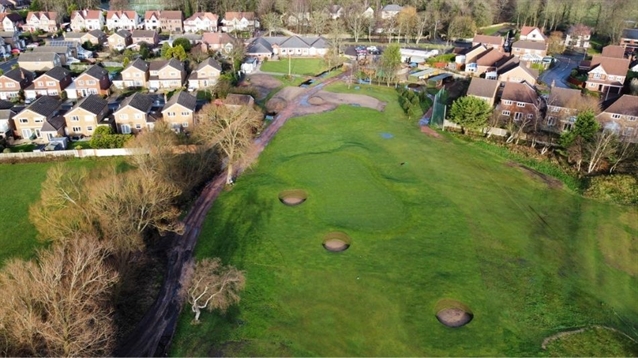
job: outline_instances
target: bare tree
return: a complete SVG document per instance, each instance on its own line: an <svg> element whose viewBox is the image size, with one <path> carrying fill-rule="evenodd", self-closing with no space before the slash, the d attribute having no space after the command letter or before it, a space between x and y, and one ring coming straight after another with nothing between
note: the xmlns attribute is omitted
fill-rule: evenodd
<svg viewBox="0 0 638 358"><path fill-rule="evenodd" d="M616 150L617 138L614 132L610 130L603 130L603 131L596 133L592 141L587 144L585 149L588 157L588 164L587 173L589 174L598 169L601 161L610 157L614 154Z"/></svg>
<svg viewBox="0 0 638 358"><path fill-rule="evenodd" d="M609 169L610 174L614 172L620 163L634 157L638 152L638 145L630 141L629 138L625 138L621 143L620 141L616 147L616 151L611 155L609 159L611 166Z"/></svg>
<svg viewBox="0 0 638 358"><path fill-rule="evenodd" d="M271 35L272 37L272 32L276 30L282 26L282 22L280 16L276 13L272 12L268 12L260 17L260 22L263 28L264 27L268 32L270 37Z"/></svg>
<svg viewBox="0 0 638 358"><path fill-rule="evenodd" d="M188 301L191 306L191 310L195 314L194 321L198 322L202 309L208 309L209 311L218 310L224 311L229 307L239 302L240 298L239 293L245 288L245 280L244 273L232 266L224 266L219 258L213 259L204 259L198 262L187 276L190 276L188 287Z"/></svg>
<svg viewBox="0 0 638 358"><path fill-rule="evenodd" d="M313 11L311 15L311 22L312 30L315 34L320 35L324 33L330 21L330 16L324 11L319 10L317 11Z"/></svg>
<svg viewBox="0 0 638 358"><path fill-rule="evenodd" d="M226 157L227 163L227 183L231 185L233 176L233 166L245 155L255 136L255 134L261 123L262 114L254 109L248 106L229 107L225 105L218 105L213 103L204 107L200 113L200 120L194 134L199 142L209 146L217 148Z"/></svg>
<svg viewBox="0 0 638 358"><path fill-rule="evenodd" d="M38 251L37 261L27 261L15 260L7 263L0 274L0 285L3 293L0 297L0 330L7 339L0 343L4 352L9 355L44 356L99 356L110 355L115 342L115 329L112 316L111 291L117 280L117 273L106 264L111 251L104 243L87 236L79 236L56 245L50 250Z"/></svg>
<svg viewBox="0 0 638 358"><path fill-rule="evenodd" d="M397 15L397 21L398 37L397 42L400 42L400 38L402 33L404 34L406 43L409 42L410 35L414 33L417 25L418 20L417 13L415 8L411 6L405 6Z"/></svg>
<svg viewBox="0 0 638 358"><path fill-rule="evenodd" d="M548 39L548 53L554 55L558 55L562 54L565 50L565 44L563 38L563 33L559 31L553 31L550 35Z"/></svg>
<svg viewBox="0 0 638 358"><path fill-rule="evenodd" d="M364 10L363 3L359 2L352 2L344 8L343 13L343 17L345 24L348 29L352 34L354 38L355 42L358 42L360 37L364 34L367 28L367 19L363 13Z"/></svg>
<svg viewBox="0 0 638 358"><path fill-rule="evenodd" d="M421 12L417 14L417 15L414 34L415 38L415 42L417 45L420 41L425 35L426 30L429 25L431 20L426 12Z"/></svg>
<svg viewBox="0 0 638 358"><path fill-rule="evenodd" d="M113 10L127 10L129 7L129 1L127 0L111 0L109 3L110 9Z"/></svg>

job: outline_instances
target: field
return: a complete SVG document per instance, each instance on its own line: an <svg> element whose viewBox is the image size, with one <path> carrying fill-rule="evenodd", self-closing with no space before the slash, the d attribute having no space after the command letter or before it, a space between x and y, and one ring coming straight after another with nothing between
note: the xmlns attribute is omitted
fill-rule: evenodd
<svg viewBox="0 0 638 358"><path fill-rule="evenodd" d="M355 93L373 95L389 103L383 114L370 109L342 106L332 112L291 119L262 154L257 165L239 179L233 189L223 193L210 211L196 250L197 258L218 257L245 270L248 282L241 303L224 314L203 312L200 325L192 325L190 308L185 306L170 354L176 356L472 356L567 355L571 354L636 355L636 345L616 334L589 332L553 342L546 351L540 349L544 339L552 334L595 324L617 328L635 339L638 335L638 254L636 209L588 200L530 170L526 170L475 143L446 135L436 139L422 134L414 124L408 122L398 106L396 92L383 87L365 87ZM443 299L459 300L471 310L474 319L462 328L448 328L439 323L434 315ZM325 235L334 231L344 232L352 239L349 249L341 253L328 252L321 246ZM286 189L303 189L309 198L296 207L282 205L277 196ZM341 85L331 90L346 90Z"/></svg>
<svg viewBox="0 0 638 358"><path fill-rule="evenodd" d="M291 74L296 75L313 76L319 74L327 69L322 58L292 58L290 61ZM289 59L283 58L278 61L267 61L262 63L260 71L277 73L288 74L289 66Z"/></svg>

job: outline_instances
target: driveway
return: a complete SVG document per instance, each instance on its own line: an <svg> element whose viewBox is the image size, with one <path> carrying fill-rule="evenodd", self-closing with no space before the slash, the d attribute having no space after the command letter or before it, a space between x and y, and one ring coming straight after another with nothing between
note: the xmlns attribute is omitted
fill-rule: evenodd
<svg viewBox="0 0 638 358"><path fill-rule="evenodd" d="M5 73L11 70L11 67L16 64L17 64L17 57L16 57L9 59L10 60L4 62L0 62L0 70L1 70Z"/></svg>
<svg viewBox="0 0 638 358"><path fill-rule="evenodd" d="M582 55L559 55L555 57L556 61L553 67L543 72L540 76L540 80L549 86L553 83L558 87L565 88L569 88L569 87L566 81L573 69L578 67L578 65L582 59Z"/></svg>

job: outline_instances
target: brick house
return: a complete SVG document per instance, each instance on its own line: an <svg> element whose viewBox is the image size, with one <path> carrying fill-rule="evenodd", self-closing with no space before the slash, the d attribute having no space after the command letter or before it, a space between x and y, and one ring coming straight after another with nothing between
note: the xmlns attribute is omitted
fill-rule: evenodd
<svg viewBox="0 0 638 358"><path fill-rule="evenodd" d="M488 48L492 48L498 51L503 51L504 42L504 38L500 36L480 35L475 35L473 39L472 45L475 46L481 44Z"/></svg>
<svg viewBox="0 0 638 358"><path fill-rule="evenodd" d="M104 16L101 10L89 10L86 9L82 10L77 10L72 12L71 16L70 27L72 31L81 32L81 31L100 30L105 26L105 21Z"/></svg>
<svg viewBox="0 0 638 358"><path fill-rule="evenodd" d="M173 32L182 33L183 31L183 13L180 11L160 11L160 22L162 31L173 33Z"/></svg>
<svg viewBox="0 0 638 358"><path fill-rule="evenodd" d="M32 84L25 89L25 98L28 100L32 100L40 96L60 96L62 93L72 82L71 74L69 70L59 66L51 69L34 80Z"/></svg>
<svg viewBox="0 0 638 358"><path fill-rule="evenodd" d="M28 12L25 23L22 30L32 32L39 30L46 32L53 32L57 31L58 27L58 20L57 22L58 12Z"/></svg>
<svg viewBox="0 0 638 358"><path fill-rule="evenodd" d="M205 45L208 52L221 50L222 51L228 53L233 49L235 45L237 40L228 34L223 32L207 32L203 34L202 41Z"/></svg>
<svg viewBox="0 0 638 358"><path fill-rule="evenodd" d="M20 92L26 89L33 82L34 76L33 72L17 67L3 74L0 78L0 99L5 100L9 100L19 98Z"/></svg>
<svg viewBox="0 0 638 358"><path fill-rule="evenodd" d="M81 38L81 43L83 44L87 42L91 43L93 45L102 45L107 42L107 37L105 33L103 31L99 30L92 30L90 31L85 33Z"/></svg>
<svg viewBox="0 0 638 358"><path fill-rule="evenodd" d="M638 28L635 29L624 29L620 38L620 45L626 48L630 53L638 49Z"/></svg>
<svg viewBox="0 0 638 358"><path fill-rule="evenodd" d="M113 10L111 11L107 11L106 22L106 26L110 31L117 30L134 30L139 28L141 24L140 17L136 11L117 11Z"/></svg>
<svg viewBox="0 0 638 358"><path fill-rule="evenodd" d="M603 92L608 94L612 93L617 94L621 93L630 64L630 59L607 57L599 55L595 55L592 59L591 64L591 68L588 73L588 78L586 82L586 88L591 91Z"/></svg>
<svg viewBox="0 0 638 358"><path fill-rule="evenodd" d="M580 90L568 88L562 88L553 86L547 101L547 111L545 120L545 124L548 129L558 132L566 131L571 129L573 124L576 120L578 113L578 104L582 99L582 95Z"/></svg>
<svg viewBox="0 0 638 358"><path fill-rule="evenodd" d="M219 19L218 15L214 14L210 12L196 12L190 17L184 20L184 31L194 33L201 31L206 32L217 32Z"/></svg>
<svg viewBox="0 0 638 358"><path fill-rule="evenodd" d="M0 19L2 26L2 31L7 32L19 32L19 29L23 26L24 22L21 16L17 13L0 13Z"/></svg>
<svg viewBox="0 0 638 358"><path fill-rule="evenodd" d="M153 100L150 95L137 92L131 96L126 98L120 105L119 109L114 112L114 118L117 128L118 133L125 134L136 134L146 129L152 130L157 119L161 119L160 114L151 112L153 107Z"/></svg>
<svg viewBox="0 0 638 358"><path fill-rule="evenodd" d="M505 66L498 71L498 76L497 78L499 82L526 82L531 85L535 86L539 75L538 70L532 69L519 62L510 66Z"/></svg>
<svg viewBox="0 0 638 358"><path fill-rule="evenodd" d="M19 67L33 72L40 71L46 71L51 69L62 65L60 57L57 53L49 52L40 53L36 52L21 53L18 59L18 63Z"/></svg>
<svg viewBox="0 0 638 358"><path fill-rule="evenodd" d="M148 87L149 73L149 67L148 63L143 60L139 58L129 64L120 74L113 82L116 87L121 89L126 88L137 88Z"/></svg>
<svg viewBox="0 0 638 358"><path fill-rule="evenodd" d="M66 123L66 134L70 136L92 136L96 128L101 125L110 125L107 115L109 111L107 100L97 95L88 95L76 103L74 107L64 114L64 116Z"/></svg>
<svg viewBox="0 0 638 358"><path fill-rule="evenodd" d="M540 42L547 42L547 37L543 33L538 27L530 26L522 26L520 33L519 40L527 41Z"/></svg>
<svg viewBox="0 0 638 358"><path fill-rule="evenodd" d="M531 120L536 120L540 119L541 101L540 97L532 86L526 83L506 82L503 91L499 105L497 109L501 116L501 118L513 119L514 121Z"/></svg>
<svg viewBox="0 0 638 358"><path fill-rule="evenodd" d="M108 71L99 65L92 65L75 79L71 85L66 88L67 97L72 99L77 98L82 98L92 94L103 96L108 96L110 93L111 82L109 78Z"/></svg>
<svg viewBox="0 0 638 358"><path fill-rule="evenodd" d="M159 42L159 38L157 32L153 30L134 30L131 35L132 43L137 44L144 42L152 46L156 46Z"/></svg>
<svg viewBox="0 0 638 358"><path fill-rule="evenodd" d="M486 79L476 77L471 79L470 85L468 89L467 95L470 96L476 97L485 101L491 106L493 106L495 101L497 91L499 87L499 83L498 81Z"/></svg>
<svg viewBox="0 0 638 358"><path fill-rule="evenodd" d="M195 124L194 115L196 108L196 97L184 91L180 91L172 96L168 102L164 106L161 112L163 120L176 132L191 131Z"/></svg>
<svg viewBox="0 0 638 358"><path fill-rule="evenodd" d="M199 64L196 69L192 71L192 72L188 78L188 86L189 90L193 90L202 89L214 86L217 82L221 74L222 68L220 64L216 60L212 58L208 58Z"/></svg>
<svg viewBox="0 0 638 358"><path fill-rule="evenodd" d="M149 64L149 83L148 88L158 90L160 89L165 90L176 89L182 87L186 78L186 72L182 63L176 59L172 59L166 60L151 61Z"/></svg>
<svg viewBox="0 0 638 358"><path fill-rule="evenodd" d="M124 50L128 46L132 44L132 38L130 30L119 30L114 33L108 37L107 42L108 40L108 45L110 49L114 49L120 51Z"/></svg>
<svg viewBox="0 0 638 358"><path fill-rule="evenodd" d="M257 20L254 12L226 12L223 19L221 20L222 26L222 31L226 32L239 31L251 31L255 29L259 28L259 21Z"/></svg>
<svg viewBox="0 0 638 358"><path fill-rule="evenodd" d="M604 128L614 130L623 140L635 142L638 141L638 96L635 96L624 94L598 115L597 120L601 123Z"/></svg>
<svg viewBox="0 0 638 358"><path fill-rule="evenodd" d="M543 41L520 40L513 43L512 48L512 55L519 57L522 61L531 62L541 62L543 58L547 56L547 52L548 44Z"/></svg>
<svg viewBox="0 0 638 358"><path fill-rule="evenodd" d="M44 139L46 143L52 138L59 135L60 136L64 135L64 118L58 115L59 113L61 102L53 97L46 96L42 96L14 116L14 121L16 129L15 135L23 139L29 139L33 140L40 139Z"/></svg>
<svg viewBox="0 0 638 358"><path fill-rule="evenodd" d="M483 44L479 44L463 50L459 52L456 56L458 60L462 61L465 65L465 69L464 69L466 73L474 73L478 71L478 67L476 63L477 59L484 53L488 51L487 47Z"/></svg>

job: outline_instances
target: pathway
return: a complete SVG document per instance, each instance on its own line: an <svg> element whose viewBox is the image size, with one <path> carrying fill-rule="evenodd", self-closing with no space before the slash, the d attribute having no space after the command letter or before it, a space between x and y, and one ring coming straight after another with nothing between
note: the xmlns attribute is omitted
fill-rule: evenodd
<svg viewBox="0 0 638 358"><path fill-rule="evenodd" d="M175 246L169 254L168 266L164 283L154 303L124 343L115 351L115 355L132 357L147 356L165 356L171 343L182 307L182 301L180 295L185 272L193 260L193 252L203 223L207 213L225 185L226 174L221 173L206 186L184 220L185 232L181 235L174 235ZM307 99L318 92L326 85L342 79L346 75L343 74L332 78L323 83L308 89L295 97L283 111L279 113L273 121L254 142L243 161L237 168L237 175L255 161L277 132L286 122L290 118L294 116L297 108L302 106Z"/></svg>

